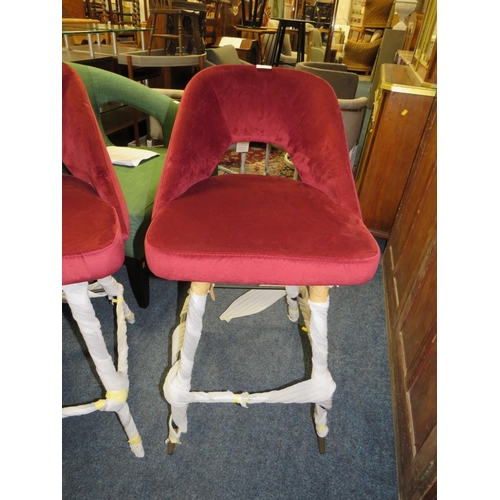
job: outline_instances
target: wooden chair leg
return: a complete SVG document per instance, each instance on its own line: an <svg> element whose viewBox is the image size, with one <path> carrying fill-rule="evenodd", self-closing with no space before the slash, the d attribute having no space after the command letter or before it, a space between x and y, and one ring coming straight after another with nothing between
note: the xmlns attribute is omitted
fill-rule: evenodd
<svg viewBox="0 0 500 500"><path fill-rule="evenodd" d="M125 257L125 264L132 291L139 307L144 308L148 307L150 298L149 285L149 270L145 259L136 259L129 257Z"/></svg>

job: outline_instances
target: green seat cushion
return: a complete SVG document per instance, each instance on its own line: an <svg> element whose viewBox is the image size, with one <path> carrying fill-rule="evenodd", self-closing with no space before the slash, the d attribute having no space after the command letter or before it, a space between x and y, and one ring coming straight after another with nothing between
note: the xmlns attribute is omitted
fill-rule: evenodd
<svg viewBox="0 0 500 500"><path fill-rule="evenodd" d="M160 155L148 160L135 167L129 167L114 165L119 181L123 191L130 217L130 237L125 243L125 256L140 259L144 258L144 240L147 229L150 223L154 200L163 168L167 150L166 148L142 148L156 151Z"/></svg>

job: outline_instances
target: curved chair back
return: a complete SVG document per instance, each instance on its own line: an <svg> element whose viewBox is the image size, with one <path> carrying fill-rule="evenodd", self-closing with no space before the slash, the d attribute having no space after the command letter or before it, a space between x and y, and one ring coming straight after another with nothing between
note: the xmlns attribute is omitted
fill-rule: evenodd
<svg viewBox="0 0 500 500"><path fill-rule="evenodd" d="M368 98L364 97L359 97L354 99L340 99L338 100L341 110L348 147L349 151L350 151L358 144L368 104Z"/></svg>
<svg viewBox="0 0 500 500"><path fill-rule="evenodd" d="M301 62L296 65L295 69L313 74L328 82L335 92L338 99L353 99L356 95L359 79L358 75L344 70L347 66L334 63L324 62Z"/></svg>
<svg viewBox="0 0 500 500"><path fill-rule="evenodd" d="M344 49L342 62L348 67L349 71L354 71L363 72L368 75L372 70L374 64L383 38L378 38L373 41L367 42L362 42L351 40L347 40Z"/></svg>
<svg viewBox="0 0 500 500"><path fill-rule="evenodd" d="M208 67L215 65L226 64L251 64L241 59L240 60L238 53L236 49L233 45L225 45L214 48L206 48L206 59L205 66Z"/></svg>
<svg viewBox="0 0 500 500"><path fill-rule="evenodd" d="M310 61L324 62L326 46L324 46L322 38L321 33L317 28L308 23L306 26L308 31L311 26L311 32L309 36L311 37L310 44Z"/></svg>
<svg viewBox="0 0 500 500"><path fill-rule="evenodd" d="M303 183L308 184L323 192L338 204L357 214L360 212L350 164L345 134L338 132L343 130L340 108L331 87L327 83L308 73L281 68L261 69L251 66L220 65L206 69L196 75L188 84L183 95L182 104L172 134L172 138L153 209L153 219L164 204L176 198L195 184L211 176L214 169L230 145L246 141L276 144L290 153ZM286 92L275 96L275 88L287 88ZM200 94L204 96L203 102L199 98ZM196 136L196 147L192 145ZM207 122L214 125L207 128ZM314 86L314 94L309 90Z"/></svg>
<svg viewBox="0 0 500 500"><path fill-rule="evenodd" d="M101 107L109 103L123 103L155 118L161 125L164 144L168 145L171 131L178 109L178 102L172 99L164 97L160 98L148 87L126 77L102 69L80 64L73 64L68 64L77 72L83 82L102 133L106 146L113 145L104 130L101 117Z"/></svg>
<svg viewBox="0 0 500 500"><path fill-rule="evenodd" d="M125 199L116 174L107 151L86 91L84 84L75 70L67 64L62 63L62 162L72 175L87 182L94 187L101 198L111 204L116 210L119 220L124 240L128 239L130 228L129 216Z"/></svg>

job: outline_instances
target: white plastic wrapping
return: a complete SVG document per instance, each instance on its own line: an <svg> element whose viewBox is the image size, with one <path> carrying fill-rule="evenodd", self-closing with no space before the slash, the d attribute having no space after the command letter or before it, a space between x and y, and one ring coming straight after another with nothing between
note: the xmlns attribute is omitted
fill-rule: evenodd
<svg viewBox="0 0 500 500"><path fill-rule="evenodd" d="M88 414L94 411L112 411L117 413L127 435L131 449L137 457L144 457L144 451L141 439L131 415L127 401L129 384L128 373L128 347L126 335L127 327L125 322L134 323L134 316L123 299L123 286L117 282L113 277L109 276L91 285L86 282L63 286L64 299L69 305L73 316L78 325L96 368L98 374L106 390L106 398L92 403L62 408L62 418ZM108 295L111 301L116 302L117 326L117 342L118 360L116 369L105 344L100 324L91 302L91 297L98 297Z"/></svg>
<svg viewBox="0 0 500 500"><path fill-rule="evenodd" d="M287 299L289 306L289 317L298 319L297 301L307 316L307 327L312 349L312 374L310 379L279 390L257 393L246 393L236 394L230 391L199 392L191 391L191 377L195 354L202 331L202 320L206 303L206 295L197 295L191 291L185 302L181 317L181 323L173 333L172 366L168 373L163 387L166 400L171 404L172 413L169 422L169 435L167 442L178 443L182 432L187 432L187 410L189 403L197 402L210 403L236 403L245 407L252 403L315 403L315 423L318 436L323 437L329 432L326 423L326 410L331 408L332 397L336 387L327 366L328 347L327 336L327 316L329 299L322 303L312 302L302 297L302 304L299 299L299 287L286 287Z"/></svg>
<svg viewBox="0 0 500 500"><path fill-rule="evenodd" d="M229 321L234 318L256 314L266 309L283 297L284 297L286 293L284 289L269 289L263 288L250 290L239 297L228 307L220 317L221 320Z"/></svg>

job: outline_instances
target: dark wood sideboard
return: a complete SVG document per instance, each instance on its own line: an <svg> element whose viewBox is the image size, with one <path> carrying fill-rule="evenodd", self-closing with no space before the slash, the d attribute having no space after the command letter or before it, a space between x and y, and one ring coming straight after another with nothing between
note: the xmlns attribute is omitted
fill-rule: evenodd
<svg viewBox="0 0 500 500"><path fill-rule="evenodd" d="M437 100L433 99L424 124L424 129L413 160L400 204L383 254L383 268L392 392L397 464L400 500L434 500L437 496L437 158Z"/></svg>

